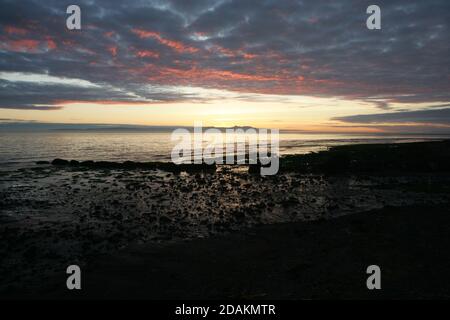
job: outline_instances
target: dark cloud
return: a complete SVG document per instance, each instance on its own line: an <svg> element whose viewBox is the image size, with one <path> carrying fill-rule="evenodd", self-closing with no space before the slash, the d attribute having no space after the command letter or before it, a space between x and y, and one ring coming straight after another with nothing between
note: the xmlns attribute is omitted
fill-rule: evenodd
<svg viewBox="0 0 450 320"><path fill-rule="evenodd" d="M114 90L114 88L95 87L91 88L76 87L54 83L49 84L22 82L16 82L0 80L0 99L2 108L15 109L46 110L57 110L62 108L61 104L66 101L116 101L133 102L136 98L120 91Z"/></svg>
<svg viewBox="0 0 450 320"><path fill-rule="evenodd" d="M391 103L450 102L450 80L448 70L450 63L449 40L450 2L446 0L417 1L384 0L376 1L382 10L382 29L377 31L369 30L365 27L366 9L373 1L363 0L328 1L254 0L153 0L145 1L77 0L82 10L82 31L68 31L65 27L65 9L72 1L0 0L0 71L47 74L58 77L82 79L98 85L94 88L73 88L68 86L29 84L3 80L0 86L0 108L58 108L58 101L71 100L104 101L176 101L191 98L183 93L148 91L146 86L195 86L224 89L245 93L295 94L356 99L373 102L379 109L388 110Z"/></svg>
<svg viewBox="0 0 450 320"><path fill-rule="evenodd" d="M336 117L331 120L334 120L349 123L368 124L391 123L401 124L402 123L407 124L412 123L421 124L419 123L427 124L431 124L449 126L450 128L450 108L445 108L441 109L436 109L412 111L396 112L376 114L357 115L341 117Z"/></svg>
<svg viewBox="0 0 450 320"><path fill-rule="evenodd" d="M390 110L391 108L388 101L380 100L368 99L365 101L373 103L378 109L383 110Z"/></svg>

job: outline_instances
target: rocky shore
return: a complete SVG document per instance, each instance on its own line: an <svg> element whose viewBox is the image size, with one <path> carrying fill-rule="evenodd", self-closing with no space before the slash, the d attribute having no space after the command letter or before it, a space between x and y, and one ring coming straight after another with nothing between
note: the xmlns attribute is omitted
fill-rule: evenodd
<svg viewBox="0 0 450 320"><path fill-rule="evenodd" d="M31 288L37 288L64 271L68 264L78 264L84 268L98 262L99 256L110 255L134 245L143 245L147 248L184 245L195 251L196 243L214 249L216 237L238 237L269 226L263 238L271 238L278 224L293 225L302 223L315 230L314 221L329 221L326 231L319 229L312 232L324 233L323 237L333 237L333 218L387 208L411 208L417 216L423 208L430 208L439 214L448 208L450 191L450 175L446 167L449 147L448 141L396 147L395 145L338 147L326 153L282 158L280 174L274 176L264 177L249 173L248 167L223 165L212 168L203 166L173 170L173 164L157 164L66 161L41 162L37 167L0 172L0 254L2 258L0 265L0 297L5 298L33 293ZM407 163L397 170L392 166L378 166L391 158L394 152ZM337 153L343 160L332 171L318 170ZM315 244L308 240L301 245L314 248ZM372 222L361 221L361 229ZM205 292L205 297L215 295L211 292ZM426 150L434 157L427 157Z"/></svg>

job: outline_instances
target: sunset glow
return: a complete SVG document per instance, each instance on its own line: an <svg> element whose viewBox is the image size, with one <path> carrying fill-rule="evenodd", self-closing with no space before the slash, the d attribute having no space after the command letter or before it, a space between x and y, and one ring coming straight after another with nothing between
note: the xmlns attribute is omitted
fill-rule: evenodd
<svg viewBox="0 0 450 320"><path fill-rule="evenodd" d="M353 10L366 8L352 8L345 4L323 6L323 16L310 4L285 5L267 4L256 7L213 1L190 11L177 2L168 2L164 5L151 1L99 10L102 4L94 2L85 3L82 7L84 18L81 30L66 30L64 23L57 29L52 24L62 12L54 11L37 20L32 17L34 11L17 8L21 18L16 23L0 22L0 55L2 62L0 73L0 118L21 121L31 121L63 123L98 123L188 126L197 120L212 126L233 126L276 127L283 130L322 132L441 132L450 130L449 119L445 116L449 101L449 80L445 66L449 58L445 37L448 32L444 17L437 17L431 26L422 19L418 7L410 10L408 17L414 24L405 20L403 29L389 28L390 16L385 19L386 28L379 32L367 29ZM396 122L399 112L416 118ZM338 19L347 22L339 27L329 23ZM392 12L403 18L404 11L394 7ZM108 19L120 19L120 24L111 25ZM406 35L413 31L417 32L414 41ZM350 29L354 40L350 41L345 36ZM370 121L363 121L361 116L372 116ZM433 59L424 59L432 54Z"/></svg>

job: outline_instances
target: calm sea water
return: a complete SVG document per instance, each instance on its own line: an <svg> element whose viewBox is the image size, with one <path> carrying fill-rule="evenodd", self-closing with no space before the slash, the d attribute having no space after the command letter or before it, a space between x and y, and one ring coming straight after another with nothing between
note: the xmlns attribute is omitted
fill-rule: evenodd
<svg viewBox="0 0 450 320"><path fill-rule="evenodd" d="M176 145L177 141L171 141L170 133L138 132L57 132L0 132L0 167L4 169L34 165L36 161L43 160L51 161L55 158L82 160L133 161L169 161L172 148ZM280 154L302 154L326 149L332 146L348 144L370 143L412 142L417 141L446 139L450 136L391 136L335 134L315 134L281 133L280 138Z"/></svg>

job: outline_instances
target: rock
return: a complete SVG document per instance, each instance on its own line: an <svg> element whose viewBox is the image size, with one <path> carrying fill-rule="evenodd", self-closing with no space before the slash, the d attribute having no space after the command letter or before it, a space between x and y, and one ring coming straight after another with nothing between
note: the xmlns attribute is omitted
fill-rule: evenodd
<svg viewBox="0 0 450 320"><path fill-rule="evenodd" d="M126 161L124 162L123 162L122 166L124 167L122 168L132 169L137 167L138 165L138 164L132 161Z"/></svg>
<svg viewBox="0 0 450 320"><path fill-rule="evenodd" d="M186 193L191 191L191 189L187 186L182 186L180 189L180 191Z"/></svg>
<svg viewBox="0 0 450 320"><path fill-rule="evenodd" d="M50 164L50 162L48 161L37 161L36 164L41 165Z"/></svg>
<svg viewBox="0 0 450 320"><path fill-rule="evenodd" d="M261 169L261 166L258 164L250 164L248 168L248 173L251 174L259 174Z"/></svg>
<svg viewBox="0 0 450 320"><path fill-rule="evenodd" d="M75 160L71 160L70 163L71 166L77 166L81 163L79 161Z"/></svg>
<svg viewBox="0 0 450 320"><path fill-rule="evenodd" d="M69 163L69 161L67 160L57 158L55 159L50 163L53 165L68 165Z"/></svg>
<svg viewBox="0 0 450 320"><path fill-rule="evenodd" d="M167 224L172 222L172 219L166 216L162 216L159 218L159 222L162 224Z"/></svg>

